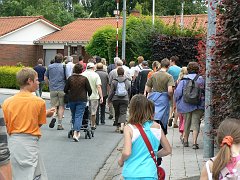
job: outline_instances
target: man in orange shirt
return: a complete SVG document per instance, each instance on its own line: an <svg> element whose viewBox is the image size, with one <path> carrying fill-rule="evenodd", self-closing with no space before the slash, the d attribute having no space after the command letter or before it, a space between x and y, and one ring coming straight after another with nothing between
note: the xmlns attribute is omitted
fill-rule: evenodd
<svg viewBox="0 0 240 180"><path fill-rule="evenodd" d="M43 180L47 179L46 171L42 160L40 155L39 144L39 140L41 136L40 128L42 124L46 124L46 116L51 116L55 111L51 109L46 112L46 106L44 100L32 94L34 92L38 89L39 82L37 72L30 68L24 68L18 72L16 77L17 81L20 86L20 92L13 96L5 100L2 106L4 118L9 136L9 147L11 154L11 158L10 156L12 166L13 180L20 179L28 180L32 180L36 178Z"/></svg>

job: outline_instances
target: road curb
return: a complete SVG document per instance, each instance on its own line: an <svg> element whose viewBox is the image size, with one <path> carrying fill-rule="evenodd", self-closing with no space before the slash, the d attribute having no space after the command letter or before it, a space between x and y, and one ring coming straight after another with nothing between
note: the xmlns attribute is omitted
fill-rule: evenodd
<svg viewBox="0 0 240 180"><path fill-rule="evenodd" d="M119 159L121 155L121 151L120 151L123 147L124 139L122 138L119 142L115 149L112 152L106 161L104 165L99 171L97 175L95 176L94 180L122 180L121 172L122 170L123 169L118 166L118 159Z"/></svg>

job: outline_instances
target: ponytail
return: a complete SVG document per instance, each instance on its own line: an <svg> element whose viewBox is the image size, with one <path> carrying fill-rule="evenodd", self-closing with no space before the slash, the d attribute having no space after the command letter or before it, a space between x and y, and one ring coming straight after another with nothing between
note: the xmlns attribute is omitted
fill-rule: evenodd
<svg viewBox="0 0 240 180"><path fill-rule="evenodd" d="M214 159L213 164L212 173L213 179L219 179L219 176L222 169L225 168L229 161L230 161L231 157L231 151L230 146L229 146L226 144L224 144L220 149L218 153L217 154L216 158Z"/></svg>

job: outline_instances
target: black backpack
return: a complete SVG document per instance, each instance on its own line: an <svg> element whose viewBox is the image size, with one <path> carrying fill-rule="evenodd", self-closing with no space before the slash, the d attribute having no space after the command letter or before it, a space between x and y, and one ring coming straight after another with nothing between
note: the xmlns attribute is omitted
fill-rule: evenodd
<svg viewBox="0 0 240 180"><path fill-rule="evenodd" d="M192 80L188 78L184 79L187 80L187 83L183 89L183 99L185 103L187 103L195 105L199 105L201 101L201 94L202 90L198 84L197 82L196 82L199 77L199 75L196 75L194 79Z"/></svg>

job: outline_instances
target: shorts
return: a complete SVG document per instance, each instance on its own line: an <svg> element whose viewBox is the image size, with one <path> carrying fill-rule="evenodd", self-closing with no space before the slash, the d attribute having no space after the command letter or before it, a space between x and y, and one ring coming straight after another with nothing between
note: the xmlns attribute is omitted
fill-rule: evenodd
<svg viewBox="0 0 240 180"><path fill-rule="evenodd" d="M93 99L95 100L90 100L90 109L91 115L96 115L97 109L99 104L99 100L97 99Z"/></svg>
<svg viewBox="0 0 240 180"><path fill-rule="evenodd" d="M50 91L50 99L52 107L63 106L64 106L64 95L65 95L64 91Z"/></svg>

